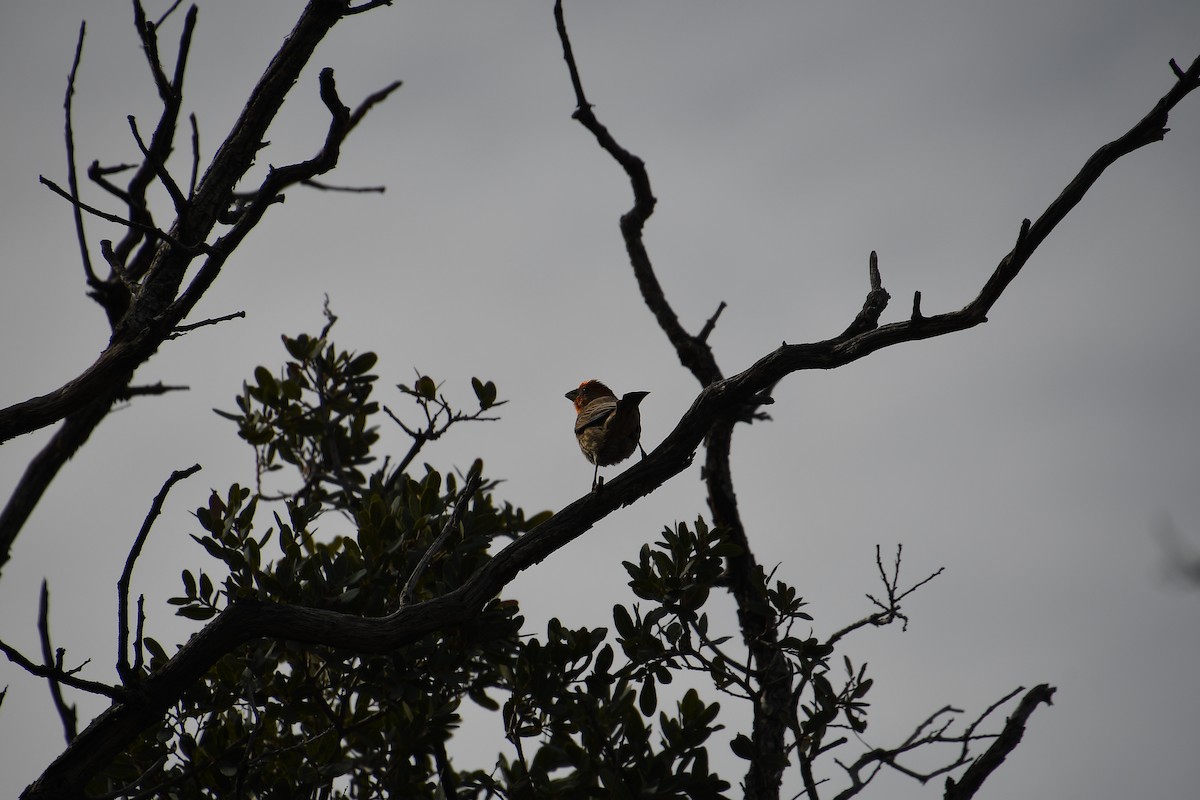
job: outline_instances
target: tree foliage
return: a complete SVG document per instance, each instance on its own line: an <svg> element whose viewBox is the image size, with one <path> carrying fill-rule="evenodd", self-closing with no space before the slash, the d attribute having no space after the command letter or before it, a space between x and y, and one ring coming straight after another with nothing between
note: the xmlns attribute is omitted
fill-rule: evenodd
<svg viewBox="0 0 1200 800"><path fill-rule="evenodd" d="M624 565L639 603L613 607L613 629L572 628L552 618L543 636L524 633L517 601L492 598L471 621L382 654L263 637L222 657L88 786L94 794L153 792L182 798L287 794L346 797L581 797L728 798L732 782L715 772L709 750L720 723L721 703L704 699L714 692L751 704L758 695L756 669L732 634L712 630L707 609L739 547L703 520L667 527ZM282 338L289 359L277 373L260 366L235 399L237 412L221 411L255 453L260 490L234 484L194 512L205 564L181 574L181 593L169 601L180 616L202 622L243 601L278 603L372 618L454 591L488 562L493 546L526 534L547 518L500 502L477 461L465 478L426 465L418 476L372 456L380 404L373 399L375 354L342 351L330 339L333 316L320 334ZM746 734L735 735L728 746L745 761L787 763L793 749L810 759L848 743L846 734L866 731L871 679L846 656L834 661L835 644L812 637L804 602L795 588L760 571L753 577L764 616L775 621L769 656L785 665L794 687L790 742L785 752L765 752ZM492 712L515 750L464 768L446 753L466 700ZM427 375L411 386L397 386L428 425L475 420L498 403L491 383L473 379L478 410L456 410ZM154 638L140 636L132 685L165 667L173 654ZM851 628L895 621L900 597L894 593L889 606ZM688 686L674 704L661 704L658 691L679 681ZM260 488L266 476L299 486L267 496ZM396 418L421 446L420 431Z"/></svg>

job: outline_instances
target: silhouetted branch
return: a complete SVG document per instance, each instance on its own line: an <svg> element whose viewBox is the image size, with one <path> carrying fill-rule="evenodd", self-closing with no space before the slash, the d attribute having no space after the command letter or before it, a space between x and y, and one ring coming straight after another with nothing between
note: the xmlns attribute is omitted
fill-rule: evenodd
<svg viewBox="0 0 1200 800"><path fill-rule="evenodd" d="M126 401L138 396L154 396L161 395L176 391L188 391L191 387L180 385L167 385L159 382L154 384L139 386L129 386L117 394L115 399L119 401Z"/></svg>
<svg viewBox="0 0 1200 800"><path fill-rule="evenodd" d="M186 324L177 326L169 338L174 339L179 337L193 330L207 326L214 325L237 318L245 318L247 313L243 310L242 310L218 317L204 320L194 323Z"/></svg>
<svg viewBox="0 0 1200 800"><path fill-rule="evenodd" d="M156 495L128 554L123 571L117 583L118 597L118 649L117 670L125 685L131 685L139 678L131 667L128 655L129 651L129 614L128 597L133 568L154 522L160 513L168 493L175 484L197 472L202 468L198 463L186 469L173 471Z"/></svg>
<svg viewBox="0 0 1200 800"><path fill-rule="evenodd" d="M685 331L667 300L654 272L642 239L642 231L656 204L644 162L621 146L597 118L586 98L564 20L561 0L557 0L554 11L556 26L576 98L576 108L572 116L594 135L599 145L617 161L629 177L634 196L634 206L620 218L620 226L636 279L645 302L676 351L685 367L689 368L703 386L721 378L721 373L709 348L699 336L693 337Z"/></svg>
<svg viewBox="0 0 1200 800"><path fill-rule="evenodd" d="M352 186L338 186L324 183L311 179L307 179L300 182L302 185L319 190L324 191L348 193L377 193L381 194L386 192L386 185L356 187Z"/></svg>
<svg viewBox="0 0 1200 800"><path fill-rule="evenodd" d="M70 743L77 735L77 718L76 707L66 703L62 693L62 682L56 673L62 673L65 651L60 647L55 655L51 641L49 629L49 602L48 583L43 579L39 601L38 628L45 667L55 672L47 676L47 678L53 703L62 723L66 742Z"/></svg>
<svg viewBox="0 0 1200 800"><path fill-rule="evenodd" d="M125 396L134 373L173 335L218 275L224 263L274 201L274 192L291 177L304 180L334 167L342 140L374 105L386 98L398 83L373 94L353 112L338 106L331 73L322 76L322 96L336 116L319 157L288 172L267 175L268 195L212 245L207 240L219 218L233 204L234 190L258 156L270 124L317 46L336 23L350 12L349 4L311 0L252 91L241 115L214 155L205 173L165 231L154 224L146 200L146 189L164 167L174 141L185 68L197 14L194 5L186 15L173 74L169 78L158 57L157 26L147 20L140 2L134 2L135 23L164 108L149 143L141 143L143 158L126 189L118 189L105 177L123 168L102 168L95 162L88 176L127 204L129 219L83 204L73 179L67 192L43 177L42 182L71 203L76 214L89 213L124 226L128 232L118 244L102 244L102 251L112 270L111 279L91 282L91 294L103 305L114 331L96 362L55 390L0 410L0 443L63 420L63 426L29 466L0 516L0 568L7 562L14 538L62 464L81 446L118 397ZM206 256L184 292L179 289L197 256ZM193 119L193 173L198 155L196 127ZM182 195L177 186L171 195L178 206ZM380 4L374 3L352 9L355 14ZM73 66L67 95L73 91L75 70Z"/></svg>
<svg viewBox="0 0 1200 800"><path fill-rule="evenodd" d="M67 160L69 196L73 203L73 215L82 262L88 284L93 285L100 282L93 269L86 238L81 207L79 203L79 192L77 174L72 112L77 72L81 61L83 45L86 32L86 21L82 21L80 27L76 48L68 79L68 84L64 101L65 123L65 131L64 135Z"/></svg>
<svg viewBox="0 0 1200 800"><path fill-rule="evenodd" d="M862 309L848 328L843 332L842 337L850 337L876 328L880 318L890 299L889 293L883 288L876 251L871 251L869 259L869 274L870 288Z"/></svg>
<svg viewBox="0 0 1200 800"><path fill-rule="evenodd" d="M1004 727L993 743L981 756L976 759L957 782L951 778L947 778L944 796L945 800L967 800L973 797L986 779L1006 758L1022 739L1026 723L1039 704L1051 705L1056 689L1045 684L1041 684L1029 690L1022 699L1014 713L1008 718Z"/></svg>
<svg viewBox="0 0 1200 800"><path fill-rule="evenodd" d="M854 631L867 626L881 626L889 624L898 619L903 622L903 628L907 628L908 618L900 611L900 602L915 591L943 573L945 568L940 568L903 591L899 589L899 580L902 552L902 545L898 545L890 576L883 565L880 546L876 544L876 563L881 581L885 588L886 601L881 601L869 594L865 596L880 610L837 631L826 640L826 645L832 646L846 636Z"/></svg>
<svg viewBox="0 0 1200 800"><path fill-rule="evenodd" d="M208 245L201 243L194 245L187 245L181 242L166 232L149 225L108 213L84 203L73 197L55 183L43 176L39 176L39 182L46 186L52 191L71 202L76 208L97 217L155 237L186 253L194 254L211 251Z"/></svg>
<svg viewBox="0 0 1200 800"><path fill-rule="evenodd" d="M124 699L127 695L122 689L101 683L80 679L74 676L77 670L65 670L61 665L61 658L56 656L49 665L37 664L26 657L13 647L0 640L0 651L13 663L33 675L46 678L61 684L99 695L107 696L115 701ZM72 742L79 741L77 736Z"/></svg>

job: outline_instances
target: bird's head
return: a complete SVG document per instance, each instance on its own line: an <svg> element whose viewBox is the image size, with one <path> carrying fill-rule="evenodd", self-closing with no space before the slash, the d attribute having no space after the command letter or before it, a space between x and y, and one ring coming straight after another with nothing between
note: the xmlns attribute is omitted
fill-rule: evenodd
<svg viewBox="0 0 1200 800"><path fill-rule="evenodd" d="M615 398L615 394L604 384L597 380L588 380L581 383L578 388L568 391L564 396L573 402L577 412L585 407L596 398L611 397Z"/></svg>

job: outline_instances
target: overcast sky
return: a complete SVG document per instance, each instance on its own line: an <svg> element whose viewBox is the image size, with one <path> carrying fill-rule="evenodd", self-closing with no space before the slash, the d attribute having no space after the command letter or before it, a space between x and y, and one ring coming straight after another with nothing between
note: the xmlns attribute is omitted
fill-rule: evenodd
<svg viewBox="0 0 1200 800"><path fill-rule="evenodd" d="M907 604L911 627L864 632L844 647L876 677L867 742L888 747L944 703L976 712L1017 686L1058 686L1054 707L1038 709L1021 746L988 783L982 797L1194 797L1200 774L1200 592L1170 581L1160 531L1200 544L1200 314L1200 97L1193 96L1172 116L1170 136L1118 163L1040 249L982 326L952 337L898 346L831 373L795 373L778 386L773 422L736 431L735 482L756 556L807 598L820 636L870 612L875 546L903 543L908 577L947 570ZM147 594L148 634L173 644L196 628L169 615L181 568L210 564L188 536L209 490L252 480L252 455L213 407L227 408L254 366L283 363L279 334L319 331L324 293L341 318L334 337L343 347L380 353L380 399L402 414L406 403L390 386L425 370L468 405L471 376L494 380L507 401L501 422L459 428L427 455L443 471L482 456L503 498L532 511L560 508L587 490L592 472L576 450L565 391L588 377L652 393L642 405L647 448L667 434L698 391L639 299L616 223L631 201L626 178L579 125L548 2L401 3L343 22L321 48L281 115L259 166L309 157L322 143L326 120L315 92L318 69L332 65L348 105L397 78L406 84L353 134L331 183L388 186L383 196L289 191L227 266L193 319L245 310L248 316L168 343L136 378L193 387L112 413L53 485L21 535L0 581L0 638L34 655L39 582L49 580L54 640L91 679L115 681L115 581L151 499L171 471L199 462L205 470L175 488L135 573L135 591ZM617 139L647 162L659 204L645 237L662 284L685 325L695 332L722 300L729 304L710 340L726 375L740 371L781 342L819 341L842 331L862 304L872 248L894 301L883 321L905 318L916 289L928 315L969 301L1014 240L1022 217L1037 217L1095 149L1136 123L1173 84L1168 58L1186 65L1200 52L1200 5L1193 0L931 0L876 2L570 2L567 17L589 99ZM126 115L151 128L156 100L124 1L7 4L0 12L0 235L6 246L0 314L0 405L53 390L91 363L108 339L102 312L87 298L68 206L36 183L39 173L63 183L62 99L80 18L89 24L75 107L80 165L136 160ZM512 586L534 631L555 614L571 625L609 625L611 604L631 599L621 564L668 524L706 513L696 465L652 496L612 516ZM184 93L209 158L302 4L204 2ZM0 796L16 795L64 746L44 684L0 662ZM471 716L459 765L489 768L500 733L498 719ZM6 496L48 430L0 448L0 484ZM940 786L891 781L876 797L940 797ZM88 220L94 258L117 231ZM717 745L712 754L736 783L742 766ZM164 53L178 37L179 14L162 33ZM89 186L84 200L122 211ZM748 717L726 701L731 730ZM79 697L85 721L103 706ZM712 613L732 626L726 599Z"/></svg>

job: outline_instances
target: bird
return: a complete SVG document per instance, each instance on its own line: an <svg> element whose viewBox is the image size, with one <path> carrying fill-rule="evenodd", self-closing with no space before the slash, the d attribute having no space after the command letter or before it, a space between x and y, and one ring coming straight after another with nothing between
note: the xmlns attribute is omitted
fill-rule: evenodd
<svg viewBox="0 0 1200 800"><path fill-rule="evenodd" d="M580 449L587 460L595 466L592 491L603 485L598 473L599 467L612 465L623 461L632 455L635 449L639 449L644 459L645 453L640 444L641 426L639 404L650 392L640 391L627 393L618 400L614 392L598 380L585 380L577 388L566 392L564 396L573 402L577 414L574 429Z"/></svg>

